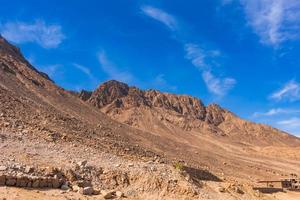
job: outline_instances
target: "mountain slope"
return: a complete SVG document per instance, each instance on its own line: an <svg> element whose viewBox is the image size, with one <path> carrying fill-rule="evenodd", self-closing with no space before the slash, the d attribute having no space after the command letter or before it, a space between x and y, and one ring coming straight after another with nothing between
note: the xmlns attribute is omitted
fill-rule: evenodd
<svg viewBox="0 0 300 200"><path fill-rule="evenodd" d="M241 183L254 184L257 179L276 178L287 177L289 173L300 173L299 139L267 126L254 124L240 119L230 112L214 104L206 106L198 99L184 95L165 94L154 90L144 91L119 82L113 81L106 82L93 92L83 91L79 94L67 91L57 85L45 74L40 72L27 62L18 49L1 37L0 44L0 139L0 150L3 154L0 158L0 165L12 162L46 165L63 167L82 160L87 160L101 167L105 166L107 170L125 170L125 174L134 178L130 180L130 187L120 185L116 187L123 189L134 186L135 190L128 194L141 195L155 193L160 199L164 199L160 193L172 195L175 190L171 189L178 180L187 180L184 185L201 188L200 193L204 194L204 198L212 195L221 200L224 195L216 189L219 184ZM186 178L175 178L168 173L173 164L181 161L190 172ZM178 183L176 193L193 200L194 194L187 194L185 188ZM238 198L232 197L231 193L226 193L228 199L244 199L245 195ZM112 184L116 181L112 172ZM221 178L224 183L216 182ZM147 177L141 180L140 176ZM161 188L161 182L165 187ZM133 168L132 163L137 166Z"/></svg>
<svg viewBox="0 0 300 200"><path fill-rule="evenodd" d="M176 132L179 130L190 132L196 132L200 134L212 134L230 138L233 141L246 143L254 145L276 145L299 146L300 142L298 138L266 125L258 124L241 119L229 111L220 107L216 104L204 105L201 100L187 95L179 95L164 93L154 90L143 91L135 87L130 87L123 83L114 80L106 82L101 85L92 93L82 92L80 98L85 101L94 106L118 121L143 130L153 132Z"/></svg>
<svg viewBox="0 0 300 200"><path fill-rule="evenodd" d="M2 117L0 118L1 126L6 129L17 130L19 125L23 129L28 129L28 132L43 138L53 137L51 135L58 135L58 141L62 142L67 141L80 141L84 143L108 150L114 150L124 152L125 148L135 146L137 140L143 140L139 138L143 133L129 127L125 127L118 123L112 120L102 113L85 104L69 92L59 87L45 74L37 70L27 62L18 49L1 37L0 40L0 105ZM142 156L147 154L147 150L136 146L133 154L140 152ZM130 137L127 133L131 133Z"/></svg>

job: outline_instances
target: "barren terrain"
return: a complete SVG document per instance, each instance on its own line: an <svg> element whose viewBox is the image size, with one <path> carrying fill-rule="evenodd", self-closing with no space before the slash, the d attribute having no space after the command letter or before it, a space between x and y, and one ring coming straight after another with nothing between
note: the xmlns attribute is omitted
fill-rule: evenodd
<svg viewBox="0 0 300 200"><path fill-rule="evenodd" d="M6 199L98 199L109 198L144 199L268 199L300 199L300 193L287 191L271 194L263 194L253 190L258 180L287 178L292 174L300 174L300 155L296 153L300 148L300 139L268 126L249 122L238 117L229 111L214 104L206 106L198 99L184 95L167 94L152 90L144 91L126 85L116 81L110 81L103 84L94 92L77 94L60 88L44 74L39 72L26 61L18 49L7 42L4 38L0 38L0 170L0 176L9 174L11 179L17 179L21 176L36 176L35 172L40 172L39 176L55 178L58 174L48 173L49 169L58 169L64 181L65 190L49 188L35 188L0 186L0 197ZM79 181L83 181L94 190L93 195L83 195L81 189L74 189ZM33 169L27 171L28 165Z"/></svg>

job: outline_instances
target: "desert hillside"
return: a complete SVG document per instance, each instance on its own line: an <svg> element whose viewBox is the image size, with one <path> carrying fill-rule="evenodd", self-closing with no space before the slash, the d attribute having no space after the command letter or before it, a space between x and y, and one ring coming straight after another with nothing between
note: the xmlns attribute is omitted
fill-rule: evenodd
<svg viewBox="0 0 300 200"><path fill-rule="evenodd" d="M299 146L300 139L269 126L253 123L242 119L231 112L223 108L216 104L212 104L205 106L200 99L186 95L180 95L164 93L156 90L150 90L144 91L134 87L129 87L127 84L116 81L108 81L99 86L94 92L82 91L78 96L83 100L94 106L117 121L121 122L142 130L152 132L173 132L177 130L189 132L198 132L199 135L204 134L217 135L229 138L231 141L240 142L261 146L271 145L280 146Z"/></svg>
<svg viewBox="0 0 300 200"><path fill-rule="evenodd" d="M70 92L58 86L44 73L40 72L25 59L19 49L0 36L0 149L0 197L6 199L176 199L278 199L299 198L297 193L290 192L269 195L253 190L258 180L287 178L292 174L300 174L300 139L271 127L246 121L216 104L205 106L199 99L186 95L167 94L154 90L144 91L117 81L109 81L102 84L94 91Z"/></svg>

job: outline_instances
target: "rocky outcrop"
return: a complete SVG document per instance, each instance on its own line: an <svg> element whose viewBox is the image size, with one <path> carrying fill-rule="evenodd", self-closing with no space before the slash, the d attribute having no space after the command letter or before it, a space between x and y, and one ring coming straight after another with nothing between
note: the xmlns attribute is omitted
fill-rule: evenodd
<svg viewBox="0 0 300 200"><path fill-rule="evenodd" d="M48 75L44 73L39 71L35 68L25 59L20 50L20 49L11 44L4 38L0 35L0 58L1 56L0 65L0 70L1 68L6 72L8 72L13 74L20 73L25 75L31 80L34 82L40 82L35 77L40 76L52 82L53 82L49 77ZM31 71L38 74L37 75L37 76L35 74L29 72ZM31 70L26 70L29 68ZM21 65L22 66L17 66L17 65Z"/></svg>
<svg viewBox="0 0 300 200"><path fill-rule="evenodd" d="M92 94L92 92L86 90L82 90L78 95L78 97L84 101L88 100L91 96Z"/></svg>
<svg viewBox="0 0 300 200"><path fill-rule="evenodd" d="M217 126L224 121L223 113L224 114L228 112L219 106L215 104L209 105L207 108L200 99L186 95L177 95L173 94L165 93L155 90L141 90L135 87L130 87L126 84L113 80L105 82L101 85L91 94L83 90L80 94L79 97L83 100L88 102L94 106L100 109L106 110L106 112L110 112L115 109L122 109L127 110L132 108L145 107L152 109L157 109L169 111L188 119L197 119Z"/></svg>
<svg viewBox="0 0 300 200"><path fill-rule="evenodd" d="M118 121L143 130L153 132L173 132L179 129L186 131L193 131L215 135L224 136L230 136L235 140L244 140L250 143L263 144L298 144L299 139L268 126L254 123L242 119L225 109L216 104L211 104L206 107L200 99L186 95L180 95L165 93L155 90L142 90L114 80L105 82L101 85L91 94L84 91L81 92L80 98L99 109L106 114Z"/></svg>

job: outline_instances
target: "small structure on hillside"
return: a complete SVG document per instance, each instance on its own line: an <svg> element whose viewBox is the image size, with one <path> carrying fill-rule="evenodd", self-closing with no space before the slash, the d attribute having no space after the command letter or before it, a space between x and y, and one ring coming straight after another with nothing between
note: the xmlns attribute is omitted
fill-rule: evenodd
<svg viewBox="0 0 300 200"><path fill-rule="evenodd" d="M296 178L296 177L294 178L290 178L278 180L268 180L258 181L258 183L262 183L266 184L266 187L258 187L252 189L257 190L264 192L269 193L283 191L284 189L294 191L299 191L300 193L300 178Z"/></svg>
<svg viewBox="0 0 300 200"><path fill-rule="evenodd" d="M300 191L300 178L296 179L298 178L292 178L290 179L283 179L281 182L282 188L288 189L289 190L293 190Z"/></svg>

